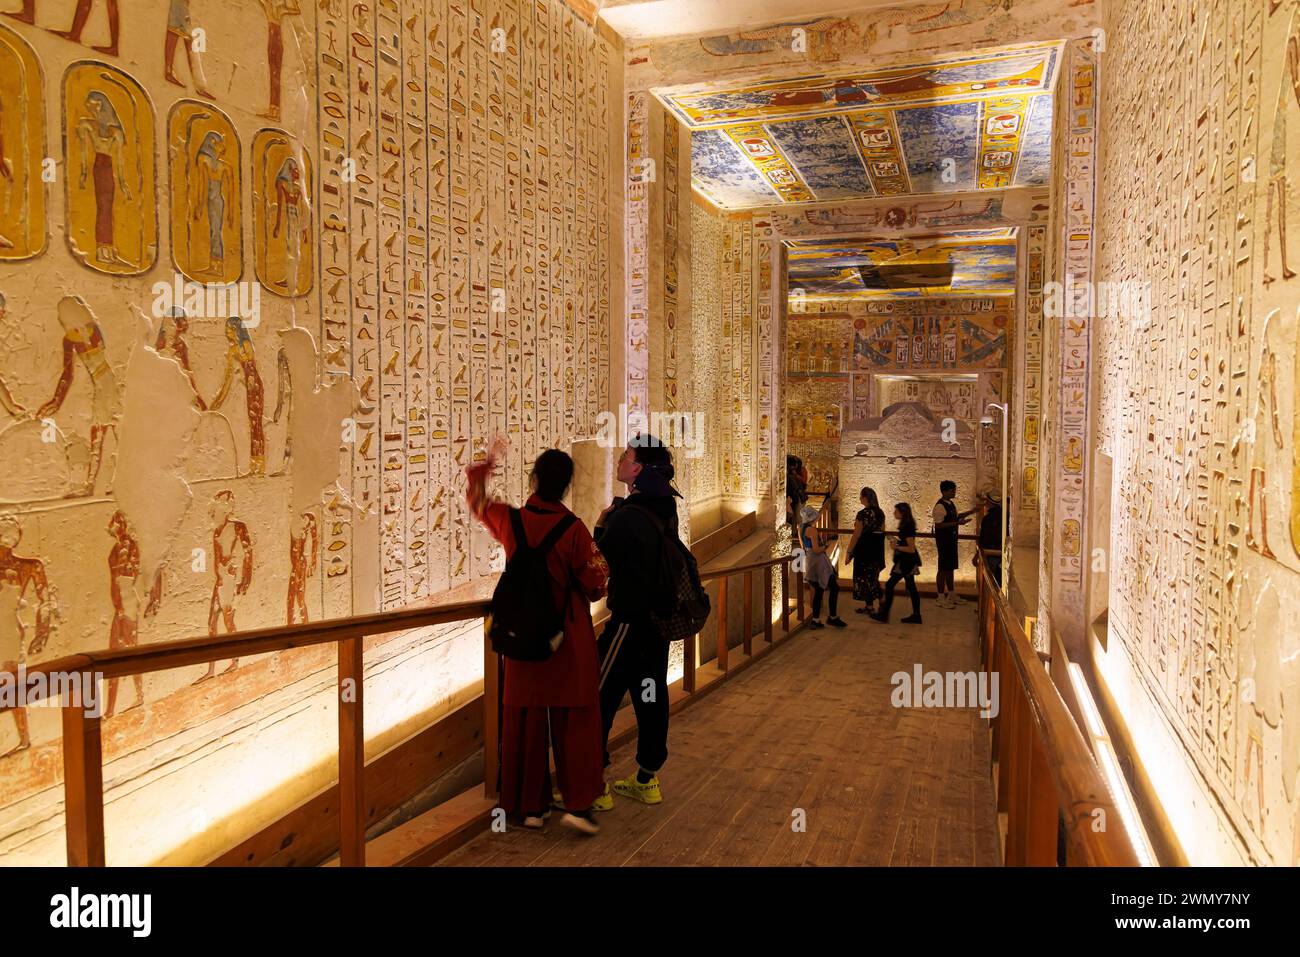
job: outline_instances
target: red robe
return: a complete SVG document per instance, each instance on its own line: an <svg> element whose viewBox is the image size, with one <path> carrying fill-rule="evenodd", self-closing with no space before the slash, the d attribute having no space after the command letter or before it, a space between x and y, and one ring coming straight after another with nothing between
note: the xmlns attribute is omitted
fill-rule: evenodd
<svg viewBox="0 0 1300 957"><path fill-rule="evenodd" d="M604 594L608 569L583 522L574 521L546 557L557 603L566 599L564 639L551 657L538 663L506 659L503 702L510 707L580 707L598 704L598 660L589 604ZM569 510L561 503L546 502L533 494L521 511L524 528L530 544L536 545ZM480 519L496 540L503 544L507 558L514 553L515 543L507 503L489 501Z"/></svg>

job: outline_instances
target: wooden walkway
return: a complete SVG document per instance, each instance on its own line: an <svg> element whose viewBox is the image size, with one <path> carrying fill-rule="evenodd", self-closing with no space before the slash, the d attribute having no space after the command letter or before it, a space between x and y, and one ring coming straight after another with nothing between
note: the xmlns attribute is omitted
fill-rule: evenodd
<svg viewBox="0 0 1300 957"><path fill-rule="evenodd" d="M670 760L661 774L665 801L651 808L615 795L615 810L598 815L602 833L590 838L569 831L554 814L541 832L512 827L504 833L487 832L441 862L444 866L707 865L997 865L998 838L986 732L976 710L894 708L890 676L920 663L925 671L974 671L977 667L975 604L951 612L923 603L924 625L879 625L853 613L851 600L841 610L850 628L806 631L673 718L669 739ZM634 743L615 751L608 781L634 771Z"/></svg>

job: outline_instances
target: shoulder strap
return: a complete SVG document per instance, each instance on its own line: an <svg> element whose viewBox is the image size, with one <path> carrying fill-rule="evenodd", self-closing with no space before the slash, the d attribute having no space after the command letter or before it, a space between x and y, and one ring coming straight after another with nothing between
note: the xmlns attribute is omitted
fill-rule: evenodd
<svg viewBox="0 0 1300 957"><path fill-rule="evenodd" d="M522 519L522 514L520 510L511 506L509 512L513 535L515 540L515 546L516 552L529 550L531 547L528 543Z"/></svg>
<svg viewBox="0 0 1300 957"><path fill-rule="evenodd" d="M577 519L571 512L562 516L537 546L537 551L545 554L557 543L560 538Z"/></svg>

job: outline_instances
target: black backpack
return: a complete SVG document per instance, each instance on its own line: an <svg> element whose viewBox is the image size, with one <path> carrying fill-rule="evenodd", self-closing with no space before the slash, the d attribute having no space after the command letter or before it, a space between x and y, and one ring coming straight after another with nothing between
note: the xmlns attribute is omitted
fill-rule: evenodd
<svg viewBox="0 0 1300 957"><path fill-rule="evenodd" d="M650 613L665 641L677 641L696 635L708 620L711 609L710 599L701 582L695 557L676 535L670 533L663 522L649 509L637 506L653 523L661 538L661 556L656 589L657 598Z"/></svg>
<svg viewBox="0 0 1300 957"><path fill-rule="evenodd" d="M548 659L563 640L565 605L556 608L553 581L546 561L548 552L576 519L572 513L563 516L535 547L528 544L519 509L510 508L510 516L515 542L515 548L494 590L488 627L488 636L492 648L497 654L519 661L542 661Z"/></svg>

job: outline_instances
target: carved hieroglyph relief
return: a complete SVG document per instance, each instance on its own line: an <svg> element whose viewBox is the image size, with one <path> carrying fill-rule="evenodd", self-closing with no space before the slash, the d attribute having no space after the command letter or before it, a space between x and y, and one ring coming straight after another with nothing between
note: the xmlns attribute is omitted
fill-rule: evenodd
<svg viewBox="0 0 1300 957"><path fill-rule="evenodd" d="M511 442L500 491L522 499L529 464L540 450L595 433L595 413L608 406L611 255L611 129L620 105L610 101L621 52L561 2L406 0L377 4L290 0L227 4L143 0L75 3L5 2L0 38L0 455L25 464L0 484L0 667L93 650L395 608L490 574L495 552L464 510L460 473L498 432ZM257 723L259 699L321 669L319 656L296 654L182 669L118 683L105 737L107 762L131 753L147 769L163 742L222 718ZM60 852L53 801L59 732L55 714L0 714L0 852L36 861ZM411 708L418 712L443 705L476 677L457 669ZM162 835L115 844L147 857L172 852ZM245 805L247 794L205 811L216 822ZM291 755L274 772L302 777ZM46 240L63 223L67 243Z"/></svg>
<svg viewBox="0 0 1300 957"><path fill-rule="evenodd" d="M1204 849L1202 864L1239 859L1282 865L1300 864L1300 636L1291 621L1300 598L1300 555L1288 524L1300 495L1294 469L1300 433L1297 351L1300 243L1295 230L1300 151L1300 6L1293 1L1195 2L1165 8L1140 0L1121 0L1114 8L1103 66L1112 77L1147 76L1144 84L1103 83L1101 135L1106 145L1099 183L1097 276L1105 280L1150 283L1151 323L1116 315L1103 320L1095 338L1101 375L1097 429L1100 450L1113 456L1114 506L1107 554L1110 577L1109 631L1136 665L1140 693L1188 754L1208 809L1201 835L1220 835L1224 850Z"/></svg>

